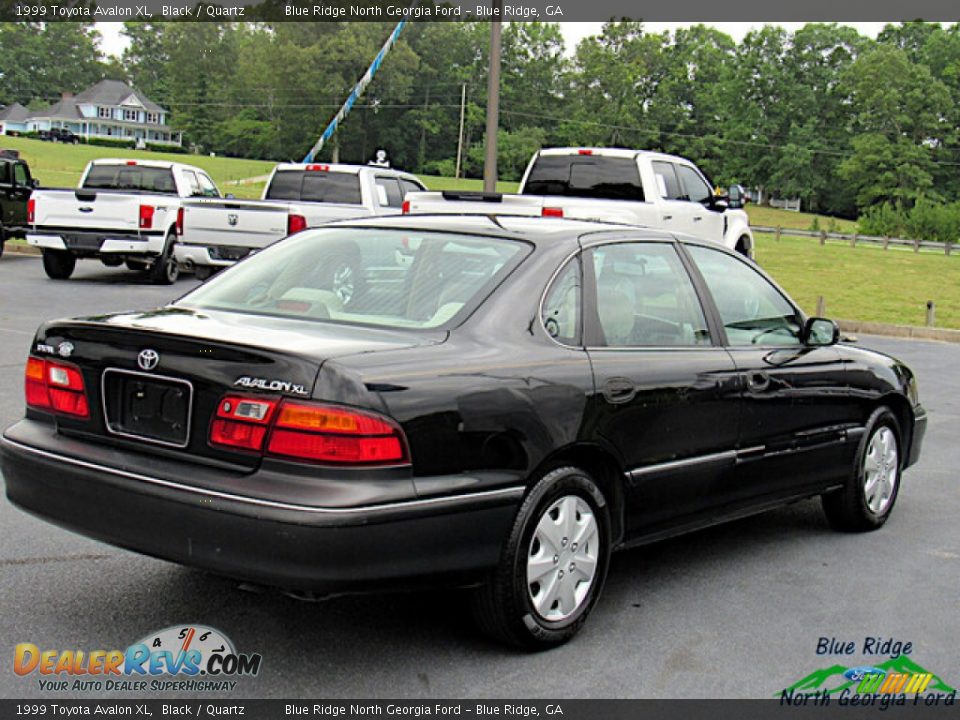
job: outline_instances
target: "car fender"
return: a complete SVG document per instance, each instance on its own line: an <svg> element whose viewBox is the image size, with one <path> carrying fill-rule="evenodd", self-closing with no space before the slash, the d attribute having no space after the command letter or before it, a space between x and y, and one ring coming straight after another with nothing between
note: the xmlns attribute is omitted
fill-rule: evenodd
<svg viewBox="0 0 960 720"><path fill-rule="evenodd" d="M755 245L753 235L749 225L749 219L745 211L739 210L725 212L726 225L726 229L723 240L724 246L730 249L735 250L740 239L746 236L748 244L748 256L752 258L754 255Z"/></svg>

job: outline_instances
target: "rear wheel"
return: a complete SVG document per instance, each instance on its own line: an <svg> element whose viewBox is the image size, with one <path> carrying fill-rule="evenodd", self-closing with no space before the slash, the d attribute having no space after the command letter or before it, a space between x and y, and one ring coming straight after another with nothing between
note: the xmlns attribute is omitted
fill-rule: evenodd
<svg viewBox="0 0 960 720"><path fill-rule="evenodd" d="M42 253L43 266L46 273L51 279L68 279L72 274L76 265L76 257L68 251L54 250L49 250L45 249Z"/></svg>
<svg viewBox="0 0 960 720"><path fill-rule="evenodd" d="M738 241L735 248L736 251L745 257L752 258L750 239L743 235Z"/></svg>
<svg viewBox="0 0 960 720"><path fill-rule="evenodd" d="M822 502L825 514L832 527L846 532L862 532L878 529L886 522L893 509L898 494L902 469L902 455L900 441L900 428L896 418L888 408L882 407L873 413L859 446L856 466L842 489L822 496Z"/></svg>
<svg viewBox="0 0 960 720"><path fill-rule="evenodd" d="M150 279L153 284L164 285L169 285L175 283L179 276L179 267L174 254L175 235L171 232L167 236L162 254L153 261L150 270Z"/></svg>
<svg viewBox="0 0 960 720"><path fill-rule="evenodd" d="M602 493L589 475L577 467L562 467L547 473L536 483L521 506L503 551L500 565L486 584L474 592L473 609L479 625L488 634L501 641L530 649L546 649L567 642L580 630L600 595L609 564L610 540L609 509Z"/></svg>

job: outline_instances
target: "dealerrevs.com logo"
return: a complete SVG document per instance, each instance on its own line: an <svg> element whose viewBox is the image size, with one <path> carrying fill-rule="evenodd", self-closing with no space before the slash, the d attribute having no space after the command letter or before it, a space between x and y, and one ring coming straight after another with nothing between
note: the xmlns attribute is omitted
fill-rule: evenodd
<svg viewBox="0 0 960 720"><path fill-rule="evenodd" d="M109 691L231 691L235 689L239 678L257 676L263 658L259 653L246 654L238 653L230 639L216 629L200 625L170 626L147 636L123 650L42 649L33 643L19 643L14 650L14 671L18 676L36 677L41 691L51 692L82 691L98 692Z"/></svg>

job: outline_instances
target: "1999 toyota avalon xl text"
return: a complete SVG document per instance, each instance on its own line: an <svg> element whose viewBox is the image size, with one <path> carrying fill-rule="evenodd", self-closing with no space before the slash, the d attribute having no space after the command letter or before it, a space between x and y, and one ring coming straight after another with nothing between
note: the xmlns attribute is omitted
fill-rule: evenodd
<svg viewBox="0 0 960 720"><path fill-rule="evenodd" d="M480 625L501 640L538 649L559 644L577 633L600 594L612 551L820 494L830 523L849 532L879 528L896 502L902 470L917 460L926 423L911 370L890 357L838 343L838 327L828 319L808 318L750 260L712 244L641 229L568 220L483 216L412 216L344 222L297 234L249 258L165 308L44 323L26 365L26 417L4 433L2 469L11 501L50 521L106 542L247 581L318 592L437 582L471 586ZM348 303L330 289L325 259L348 248L362 269Z"/></svg>

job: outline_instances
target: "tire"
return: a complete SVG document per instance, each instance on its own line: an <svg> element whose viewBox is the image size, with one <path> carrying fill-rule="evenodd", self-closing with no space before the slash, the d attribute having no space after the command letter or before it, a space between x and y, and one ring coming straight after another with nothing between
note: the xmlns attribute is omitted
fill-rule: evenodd
<svg viewBox="0 0 960 720"><path fill-rule="evenodd" d="M750 245L749 240L746 236L742 236L737 242L735 248L736 252L740 254L749 259L752 259L752 255L750 249Z"/></svg>
<svg viewBox="0 0 960 720"><path fill-rule="evenodd" d="M175 283L179 276L179 266L174 255L175 236L173 232L169 232L167 236L162 254L155 259L150 267L149 274L150 281L154 284L159 285L171 285Z"/></svg>
<svg viewBox="0 0 960 720"><path fill-rule="evenodd" d="M43 266L46 273L50 278L59 280L68 279L72 274L75 268L77 259L73 254L68 251L52 250L43 250L42 255Z"/></svg>
<svg viewBox="0 0 960 720"><path fill-rule="evenodd" d="M830 524L836 530L847 532L863 532L875 530L883 526L892 512L898 495L904 460L899 423L888 407L880 407L872 414L858 448L855 465L843 488L822 496L823 509Z"/></svg>
<svg viewBox="0 0 960 720"><path fill-rule="evenodd" d="M0 257L2 257L5 245L6 238L0 233Z"/></svg>
<svg viewBox="0 0 960 720"><path fill-rule="evenodd" d="M126 267L130 270L136 272L142 272L146 270L149 265L148 263L143 261L132 259L127 259L125 262Z"/></svg>
<svg viewBox="0 0 960 720"><path fill-rule="evenodd" d="M601 593L609 565L611 523L608 503L591 477L581 469L568 466L548 471L532 488L521 505L503 549L500 564L485 584L473 591L472 610L481 629L491 637L508 644L532 650L543 650L566 643L582 628ZM567 518L574 518L572 525L563 526ZM581 538L578 547L570 536L577 537ZM592 576L585 576L592 561Z"/></svg>

